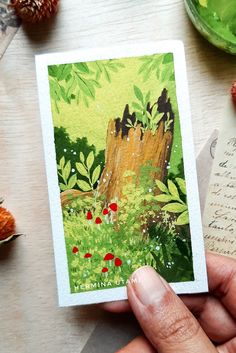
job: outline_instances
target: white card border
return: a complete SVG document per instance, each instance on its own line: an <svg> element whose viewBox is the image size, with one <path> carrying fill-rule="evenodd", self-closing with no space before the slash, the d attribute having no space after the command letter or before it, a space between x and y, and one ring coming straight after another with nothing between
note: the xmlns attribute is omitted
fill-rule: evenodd
<svg viewBox="0 0 236 353"><path fill-rule="evenodd" d="M48 74L48 65L62 64L68 63L99 60L117 58L134 57L151 54L172 52L174 55L174 60L176 83L176 89L182 139L184 166L188 197L188 206L190 217L191 236L192 244L194 273L195 281L187 282L170 283L177 294L207 292L208 288L204 246L200 209L194 149L192 134L191 116L187 80L184 47L182 41L163 41L157 42L141 43L137 45L129 45L109 47L82 49L71 52L36 55L36 68L42 129L48 187L52 229L59 301L59 306L65 306L80 305L127 299L126 287L90 291L88 292L71 294L70 289L68 268L61 207L60 202L60 193L58 185L57 170L51 107Z"/></svg>

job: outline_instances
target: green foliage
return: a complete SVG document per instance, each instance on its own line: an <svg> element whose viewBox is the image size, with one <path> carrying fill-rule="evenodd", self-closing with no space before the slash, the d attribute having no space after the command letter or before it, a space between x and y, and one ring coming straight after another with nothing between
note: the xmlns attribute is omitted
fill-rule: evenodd
<svg viewBox="0 0 236 353"><path fill-rule="evenodd" d="M143 132L146 130L151 130L153 134L154 135L158 127L158 124L163 117L163 113L159 113L156 101L151 108L150 105L150 91L144 96L140 89L136 86L134 86L134 91L135 95L138 100L138 103L133 101L132 106L135 112L136 118L136 124L141 122L142 126L141 128ZM126 126L135 128L137 126L133 126L130 123Z"/></svg>
<svg viewBox="0 0 236 353"><path fill-rule="evenodd" d="M64 191L68 189L72 189L76 184L77 180L77 175L75 174L71 175L71 163L69 160L66 164L65 159L65 157L63 156L60 160L58 166L57 164L58 174L63 180L63 182L59 183L60 189L62 191Z"/></svg>
<svg viewBox="0 0 236 353"><path fill-rule="evenodd" d="M162 223L153 224L149 227L149 231L150 237L154 243L154 240L158 245L151 250L151 254L154 260L153 265L164 278L169 282L186 281L193 280L193 266L192 259L191 242L189 237L181 239L172 228L171 230L168 219L167 222Z"/></svg>
<svg viewBox="0 0 236 353"><path fill-rule="evenodd" d="M102 196L98 195L79 197L63 208L64 225L69 267L71 291L75 293L94 289L90 285L104 283L111 288L125 285L132 272L142 265L153 265L166 279L174 282L192 280L193 276L191 245L189 235L184 233L180 235L176 233L175 226L166 212L161 211L155 196L155 184L151 178L148 179L146 173L155 171L149 163L147 166L143 166L140 172L140 182L137 187L137 175L129 170L123 176L125 185L122 191L123 199L112 201L117 204L118 210L113 212ZM105 261L104 257L107 253L111 253L122 261L121 266L115 266L115 260ZM80 160L86 170L93 160L92 155L88 158L81 154ZM84 257L87 252L93 255L89 259ZM72 247L78 247L79 251L75 254ZM92 215L92 219L86 219L89 211ZM103 214L104 207L109 210L108 214ZM96 225L96 220L99 216L101 223ZM102 272L102 268L107 268L108 272ZM98 287L95 289L104 289Z"/></svg>
<svg viewBox="0 0 236 353"><path fill-rule="evenodd" d="M159 189L162 193L162 194L155 196L156 200L162 203L166 203L166 205L162 207L162 210L170 213L179 214L175 224L180 226L185 225L189 223L189 216L187 203L186 198L186 187L185 180L181 178L176 178L175 183L169 178L166 185L159 180L156 180L156 184Z"/></svg>
<svg viewBox="0 0 236 353"><path fill-rule="evenodd" d="M116 60L107 60L105 61L98 61L86 63L84 62L69 64L53 65L48 67L50 90L51 98L55 105L56 110L59 114L59 107L58 103L63 101L70 105L72 101L76 99L77 103L83 102L88 108L90 100L95 100L97 88L101 88L101 85L99 81L102 76L111 84L112 73L117 73L119 69L124 68L124 65Z"/></svg>
<svg viewBox="0 0 236 353"><path fill-rule="evenodd" d="M139 70L139 75L140 73L143 77L143 81L145 82L149 79L150 75L150 74L154 73L158 81L163 83L167 81L175 82L174 67L173 63L174 59L172 53L168 53L166 54L160 55L144 56L140 58L142 64Z"/></svg>
<svg viewBox="0 0 236 353"><path fill-rule="evenodd" d="M105 160L105 154L104 150L96 154L96 149L94 145L89 145L87 139L88 138L77 138L76 141L72 141L69 136L65 128L61 127L55 127L54 130L56 153L57 163L60 168L58 168L58 175L61 192L62 191L73 188L74 189L85 190L80 188L77 182L78 176L76 172L76 163L80 162L85 164L85 156L89 156L90 153L93 152L94 160L93 166L90 169L92 176L94 172L94 175L92 178L93 185L96 184L95 179L99 179L100 175L97 178L97 176L99 169L101 173L104 168ZM65 172L62 175L61 165L63 169L67 163L67 173L70 170L69 176ZM80 173L80 179L87 183L87 178ZM66 163L65 161L70 161Z"/></svg>
<svg viewBox="0 0 236 353"><path fill-rule="evenodd" d="M149 90L144 96L141 89L134 85L134 93L138 101L139 102L132 102L132 106L134 110L136 119L135 122L132 122L131 119L127 119L127 124L125 125L129 128L133 128L136 129L137 125L141 123L141 128L142 132L150 130L154 136L159 126L160 121L166 116L164 123L164 128L165 132L170 130L173 119L172 120L170 112L163 114L163 112L159 112L158 107L158 102L154 102L151 106L150 100L151 94Z"/></svg>
<svg viewBox="0 0 236 353"><path fill-rule="evenodd" d="M80 189L85 192L93 190L100 176L101 170L101 165L97 165L92 172L92 168L94 165L95 157L93 151L91 151L85 160L84 152L80 152L80 162L76 162L76 168L80 175L86 178L86 181L80 179L76 181Z"/></svg>

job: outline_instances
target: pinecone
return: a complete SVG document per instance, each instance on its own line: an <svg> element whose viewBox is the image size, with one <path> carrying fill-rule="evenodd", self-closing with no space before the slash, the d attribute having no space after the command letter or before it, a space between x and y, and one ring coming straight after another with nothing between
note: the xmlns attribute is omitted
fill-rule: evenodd
<svg viewBox="0 0 236 353"><path fill-rule="evenodd" d="M231 91L232 98L234 103L236 104L236 80L232 86Z"/></svg>
<svg viewBox="0 0 236 353"><path fill-rule="evenodd" d="M13 235L15 231L15 222L14 218L10 212L6 209L2 207L0 207L0 241L1 241L5 240ZM0 206L3 202L3 199L0 199Z"/></svg>
<svg viewBox="0 0 236 353"><path fill-rule="evenodd" d="M14 7L16 13L22 20L26 22L35 23L45 19L49 18L54 15L57 11L59 3L59 0L12 0L11 2L11 6Z"/></svg>

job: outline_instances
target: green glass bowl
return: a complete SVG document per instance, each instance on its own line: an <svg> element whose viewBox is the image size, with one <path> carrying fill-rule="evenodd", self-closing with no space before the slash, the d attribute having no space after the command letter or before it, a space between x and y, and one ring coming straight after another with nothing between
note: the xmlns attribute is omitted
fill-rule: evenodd
<svg viewBox="0 0 236 353"><path fill-rule="evenodd" d="M229 53L236 55L236 0L185 0L186 9L194 25L205 38L210 42L219 48Z"/></svg>

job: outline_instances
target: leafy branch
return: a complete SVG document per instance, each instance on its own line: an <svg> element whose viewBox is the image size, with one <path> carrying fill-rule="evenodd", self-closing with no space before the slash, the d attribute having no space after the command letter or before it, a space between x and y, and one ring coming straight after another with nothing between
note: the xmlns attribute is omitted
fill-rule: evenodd
<svg viewBox="0 0 236 353"><path fill-rule="evenodd" d="M181 178L176 178L175 183L171 180L169 178L166 185L159 180L155 181L157 186L162 193L162 194L155 196L155 199L159 202L167 204L161 208L162 210L167 212L179 214L179 215L175 223L177 225L185 225L189 223L189 217L188 208L186 200L186 187L185 180Z"/></svg>
<svg viewBox="0 0 236 353"><path fill-rule="evenodd" d="M166 54L155 54L151 56L144 56L139 59L142 63L138 73L142 75L143 77L143 81L145 82L149 79L150 75L150 74L154 73L155 74L157 79L163 81L161 82L169 81L173 81L175 80L173 60L173 55L172 53L168 53Z"/></svg>
<svg viewBox="0 0 236 353"><path fill-rule="evenodd" d="M59 184L61 191L66 191L64 190L72 189L76 184L77 180L77 176L78 175L74 174L70 177L71 171L71 163L69 160L66 164L65 159L65 157L63 156L60 160L58 166L57 164L58 174L62 179L63 181L63 183L59 183Z"/></svg>
<svg viewBox="0 0 236 353"><path fill-rule="evenodd" d="M134 85L134 93L138 101L139 102L132 102L132 106L135 112L136 119L133 123L131 119L127 119L127 127L136 129L138 123L141 123L141 128L142 132L147 130L151 130L153 136L158 128L160 122L165 115L163 112L159 112L158 107L158 101L154 102L151 106L150 100L151 94L149 90L145 96L140 89ZM166 113L166 118L164 121L164 128L165 132L169 130L173 121L170 113Z"/></svg>
<svg viewBox="0 0 236 353"><path fill-rule="evenodd" d="M59 113L59 107L58 103L63 101L69 105L74 100L76 100L78 105L82 101L88 108L90 100L95 100L96 92L96 88L101 88L100 80L103 76L107 82L111 82L112 73L117 73L119 69L124 68L124 65L116 60L108 60L104 61L98 61L86 63L82 62L78 63L70 64L53 65L48 67L50 90L51 99L54 103L57 112Z"/></svg>
<svg viewBox="0 0 236 353"><path fill-rule="evenodd" d="M92 168L94 164L94 153L95 152L91 151L86 159L85 159L84 153L80 152L80 162L76 163L76 167L80 175L86 178L86 181L81 179L77 180L77 183L79 187L82 191L86 192L94 190L94 187L98 180L100 176L101 170L101 165L97 165L95 169L92 172Z"/></svg>

